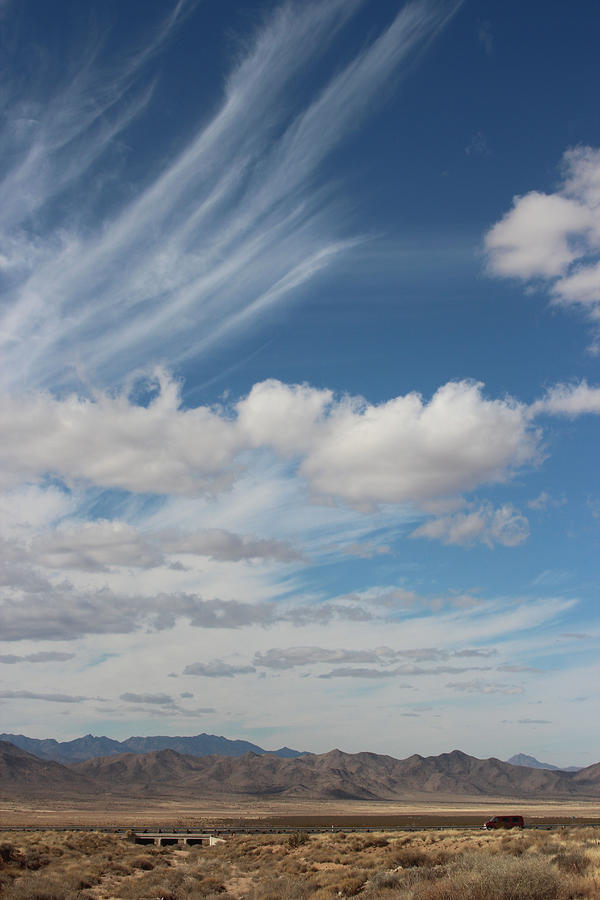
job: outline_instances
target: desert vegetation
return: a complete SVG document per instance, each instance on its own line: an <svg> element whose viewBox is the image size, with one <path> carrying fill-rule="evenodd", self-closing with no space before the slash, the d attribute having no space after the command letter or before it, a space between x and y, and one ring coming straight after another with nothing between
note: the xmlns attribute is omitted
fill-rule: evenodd
<svg viewBox="0 0 600 900"><path fill-rule="evenodd" d="M203 898L251 900L298 900L360 897L364 900L541 900L586 900L600 897L600 833L587 827L548 831L531 831L506 833L458 830L380 833L350 833L235 836L214 847L139 846L121 836L90 832L0 832L0 896L9 900L188 900Z"/></svg>

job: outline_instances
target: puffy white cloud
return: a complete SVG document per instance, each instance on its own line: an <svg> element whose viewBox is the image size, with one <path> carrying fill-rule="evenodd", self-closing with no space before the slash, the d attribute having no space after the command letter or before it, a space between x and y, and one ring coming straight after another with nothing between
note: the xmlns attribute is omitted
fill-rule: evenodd
<svg viewBox="0 0 600 900"><path fill-rule="evenodd" d="M543 398L533 403L529 410L532 416L543 414L561 416L574 417L584 414L600 414L600 387L590 387L584 379L581 383L573 384L558 384L549 389Z"/></svg>
<svg viewBox="0 0 600 900"><path fill-rule="evenodd" d="M125 394L97 393L92 400L71 396L61 400L43 393L0 399L0 426L7 437L0 448L0 462L9 479L30 479L51 473L72 484L80 480L104 487L116 487L131 491L184 494L221 490L232 482L243 451L268 451L297 460L299 472L317 495L337 498L359 506L386 503L421 503L472 489L482 484L506 480L514 469L536 459L538 436L527 416L525 407L512 399L486 399L481 383L452 382L440 387L428 402L414 392L377 405L355 398L333 399L331 392L304 386L289 386L273 380L259 384L232 409L182 408L178 385L163 371L156 372L158 389L149 406L138 406Z"/></svg>
<svg viewBox="0 0 600 900"><path fill-rule="evenodd" d="M466 381L449 383L439 388L428 403L417 393L411 393L376 406L354 400L342 401L333 408L321 428L317 429L312 445L299 469L318 493L341 498L352 503L421 502L473 489L476 485L505 480L513 468L535 459L537 435L525 425L522 405L510 400L488 400L483 396L482 385Z"/></svg>
<svg viewBox="0 0 600 900"><path fill-rule="evenodd" d="M559 195L540 194L534 191L522 197L516 197L513 202L513 209L488 232L484 241L489 255L491 271L497 274L527 279L539 276L548 277L561 275L579 255L569 240L572 235L587 233L593 222L591 211L579 203Z"/></svg>
<svg viewBox="0 0 600 900"><path fill-rule="evenodd" d="M97 393L92 400L73 395L61 400L42 392L19 397L2 396L0 403L0 425L11 438L3 443L0 457L5 471L22 480L52 472L71 483L79 478L103 487L115 487L133 491L184 492L210 488L227 469L237 448L235 429L224 419L207 407L186 410L180 409L179 388L163 371L156 372L159 389L148 407L138 406L125 394Z"/></svg>
<svg viewBox="0 0 600 900"><path fill-rule="evenodd" d="M505 504L495 509L490 505L485 505L468 512L459 512L427 521L412 533L412 537L424 537L441 540L444 544L470 545L477 543L484 543L491 547L495 544L506 546L515 546L525 541L530 534L528 519L510 504Z"/></svg>
<svg viewBox="0 0 600 900"><path fill-rule="evenodd" d="M305 385L286 385L273 378L253 386L248 396L237 404L237 423L245 445L253 447L270 446L279 454L294 457L309 451L312 443L315 427L323 423L327 410L333 402L333 393L328 390L321 390Z"/></svg>
<svg viewBox="0 0 600 900"><path fill-rule="evenodd" d="M558 300L570 304L577 303L587 308L595 318L599 315L597 307L600 296L600 261L594 265L574 267L570 274L557 280L553 288L553 293Z"/></svg>
<svg viewBox="0 0 600 900"><path fill-rule="evenodd" d="M557 191L548 195L535 191L514 198L513 207L485 236L490 272L498 275L516 277L526 280L538 279L549 287L554 302L566 305L580 305L595 319L600 315L600 150L592 147L576 147L567 151L563 158L563 179Z"/></svg>

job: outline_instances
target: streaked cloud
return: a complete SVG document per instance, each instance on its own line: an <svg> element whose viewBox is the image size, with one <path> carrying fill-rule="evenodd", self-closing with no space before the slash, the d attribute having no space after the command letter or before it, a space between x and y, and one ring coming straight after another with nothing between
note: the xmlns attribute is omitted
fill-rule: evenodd
<svg viewBox="0 0 600 900"><path fill-rule="evenodd" d="M232 665L218 659L205 663L199 662L187 665L183 671L183 675L189 675L213 678L220 678L224 677L229 678L239 675L251 674L256 672L255 667L250 665Z"/></svg>
<svg viewBox="0 0 600 900"><path fill-rule="evenodd" d="M67 216L44 235L29 233L23 222L49 199L85 179L88 197L93 197L111 141L143 114L151 98L151 86L134 92L136 74L168 36L186 7L180 2L124 70L111 76L94 65L97 54L89 51L70 63L76 74L38 104L43 125L20 129L17 160L1 182L0 230L6 235L3 265L12 273L8 309L0 325L6 360L5 383L55 385L71 376L64 364L78 365L82 346L87 368L113 383L150 358L182 359L244 325L267 307L284 300L362 238L346 234L344 200L319 174L324 159L379 105L389 84L407 74L406 62L440 30L459 3L410 3L318 88L309 82L325 51L361 5L359 0L283 4L256 32L244 56L227 78L217 112L199 126L187 146L128 203L114 204L101 228L79 227L87 211L79 205L76 218ZM285 98L293 82L309 80L305 102L292 113ZM19 348L26 342L32 348L25 359ZM89 88L102 83L99 97Z"/></svg>
<svg viewBox="0 0 600 900"><path fill-rule="evenodd" d="M452 544L469 546L479 542L491 547L498 544L505 546L515 546L524 542L530 534L528 519L510 504L505 504L495 510L490 504L486 504L467 512L459 512L427 521L412 532L412 537L423 537L440 540L445 544Z"/></svg>
<svg viewBox="0 0 600 900"><path fill-rule="evenodd" d="M508 695L520 695L524 693L524 689L522 686L482 681L478 679L464 682L449 682L446 686L454 691L470 693L493 694L498 693Z"/></svg>
<svg viewBox="0 0 600 900"><path fill-rule="evenodd" d="M75 658L75 653L47 651L39 651L37 652L21 656L10 654L4 654L0 655L0 663L7 664L14 664L22 662L33 663L62 662Z"/></svg>
<svg viewBox="0 0 600 900"><path fill-rule="evenodd" d="M0 691L0 699L11 700L34 700L68 704L75 703L80 703L92 699L97 700L100 698L92 698L84 696L59 693L48 693L25 690L9 690L5 691Z"/></svg>
<svg viewBox="0 0 600 900"><path fill-rule="evenodd" d="M296 667L326 663L376 663L387 665L400 659L408 659L420 661L445 660L456 658L486 658L497 654L496 648L470 648L458 650L450 650L443 648L426 648L394 649L387 647L380 647L372 649L330 649L319 647L301 647L273 648L266 651L256 653L253 660L254 666L282 670ZM417 667L408 666L403 670L403 674L420 674L427 670ZM432 671L449 671L446 669L437 669Z"/></svg>
<svg viewBox="0 0 600 900"><path fill-rule="evenodd" d="M168 706L174 705L174 700L170 695L164 694L123 692L120 696L120 699L128 703L149 705Z"/></svg>

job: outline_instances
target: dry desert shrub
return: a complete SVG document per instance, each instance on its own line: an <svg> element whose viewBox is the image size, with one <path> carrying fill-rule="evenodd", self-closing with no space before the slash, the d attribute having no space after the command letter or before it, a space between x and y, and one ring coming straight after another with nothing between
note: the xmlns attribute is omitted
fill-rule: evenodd
<svg viewBox="0 0 600 900"><path fill-rule="evenodd" d="M361 892L368 878L368 873L362 869L357 871L349 871L342 874L342 877L336 876L335 882L327 886L332 892L332 896L354 897Z"/></svg>
<svg viewBox="0 0 600 900"><path fill-rule="evenodd" d="M414 900L557 900L570 894L565 893L557 870L546 860L536 856L520 857L506 855L493 855L481 853L467 853L448 868L446 876L431 884L415 885L413 892Z"/></svg>
<svg viewBox="0 0 600 900"><path fill-rule="evenodd" d="M522 856L530 847L530 843L526 840L522 840L520 836L506 836L500 842L498 848L499 852L515 856Z"/></svg>
<svg viewBox="0 0 600 900"><path fill-rule="evenodd" d="M573 875L584 875L590 869L591 861L586 853L579 849L575 848L570 850L562 849L553 857L553 861L561 872Z"/></svg>
<svg viewBox="0 0 600 900"><path fill-rule="evenodd" d="M311 900L315 895L318 886L313 880L299 880L286 875L269 877L254 887L250 895L251 900Z"/></svg>
<svg viewBox="0 0 600 900"><path fill-rule="evenodd" d="M55 900L82 900L90 895L85 893L85 889L91 886L87 881L77 876L67 877L63 874L37 873L23 876L5 888L2 893L3 900Z"/></svg>
<svg viewBox="0 0 600 900"><path fill-rule="evenodd" d="M197 898L205 898L226 895L226 889L221 878L209 876L199 878L189 873L185 866L180 869L173 869L161 872L154 870L150 872L144 872L141 877L130 878L122 882L122 897L128 900L149 900L149 898L163 898L163 900L197 900Z"/></svg>
<svg viewBox="0 0 600 900"><path fill-rule="evenodd" d="M11 861L15 859L15 856L18 852L13 844L8 842L2 842L0 845L0 865Z"/></svg>
<svg viewBox="0 0 600 900"><path fill-rule="evenodd" d="M429 850L425 849L405 847L393 855L393 866L405 869L411 868L440 866L445 864L451 856L449 852L442 849Z"/></svg>
<svg viewBox="0 0 600 900"><path fill-rule="evenodd" d="M143 870L150 870L154 869L155 865L153 860L149 857L145 856L139 856L129 862L133 868Z"/></svg>
<svg viewBox="0 0 600 900"><path fill-rule="evenodd" d="M106 900L117 898L124 900L200 900L330 900L355 897L365 900L546 900L600 900L600 844L593 831L582 829L579 837L571 831L516 834L501 834L476 831L357 834L331 833L312 836L291 847L288 834L233 836L215 847L140 847L117 835L90 833L0 833L0 897L4 900ZM25 868L25 859L46 859L46 864L37 870Z"/></svg>
<svg viewBox="0 0 600 900"><path fill-rule="evenodd" d="M374 848L383 848L389 846L389 840L382 835L368 836L363 843L363 849Z"/></svg>
<svg viewBox="0 0 600 900"><path fill-rule="evenodd" d="M403 884L404 880L402 874L392 871L381 871L376 873L371 878L365 888L364 896L370 898L389 895L389 891L397 891Z"/></svg>
<svg viewBox="0 0 600 900"><path fill-rule="evenodd" d="M293 833L289 835L288 840L288 845L292 850L307 843L310 839L309 835L305 832L298 831Z"/></svg>

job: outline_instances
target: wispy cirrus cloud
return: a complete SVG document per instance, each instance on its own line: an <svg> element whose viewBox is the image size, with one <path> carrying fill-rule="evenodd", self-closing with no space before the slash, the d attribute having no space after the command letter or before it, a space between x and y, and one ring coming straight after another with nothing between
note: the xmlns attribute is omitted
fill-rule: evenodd
<svg viewBox="0 0 600 900"><path fill-rule="evenodd" d="M217 659L206 663L200 662L189 664L183 670L183 675L188 675L212 678L231 678L239 675L252 674L256 672L256 668L251 665L233 665Z"/></svg>
<svg viewBox="0 0 600 900"><path fill-rule="evenodd" d="M375 663L387 665L402 659L408 659L420 661L445 660L456 658L486 658L497 654L496 648L467 648L459 650L449 650L445 648L423 648L395 649L388 647L380 647L372 649L359 649L343 648L331 649L320 647L300 647L274 648L256 653L253 660L255 666L279 670L324 663ZM419 674L425 670L421 668L408 666L403 674Z"/></svg>
<svg viewBox="0 0 600 900"><path fill-rule="evenodd" d="M477 679L476 680L461 682L449 682L446 687L458 692L489 694L494 694L498 693L511 696L516 695L520 695L524 693L524 688L519 685L514 685L502 683L484 681Z"/></svg>
<svg viewBox="0 0 600 900"><path fill-rule="evenodd" d="M165 694L143 693L125 692L120 695L120 699L128 703L149 705L168 706L172 706L175 702L172 696Z"/></svg>
<svg viewBox="0 0 600 900"><path fill-rule="evenodd" d="M71 56L57 71L51 48L36 47L36 64L27 87L9 66L9 51L6 45L3 85L5 118L0 140L4 152L0 178L0 231L3 241L0 269L9 276L16 271L24 271L45 259L45 249L44 242L36 231L29 232L27 224L58 195L72 187L89 174L114 141L145 108L151 99L153 84L139 85L139 76L196 4L196 0L176 0L162 20L147 31L145 39L122 55L120 65L108 64L102 59L106 32L92 17L79 44L70 45Z"/></svg>
<svg viewBox="0 0 600 900"><path fill-rule="evenodd" d="M63 662L74 658L76 654L67 652L42 651L37 652L21 656L12 654L4 654L0 655L0 663L7 664L14 664L22 662L34 663Z"/></svg>
<svg viewBox="0 0 600 900"><path fill-rule="evenodd" d="M428 520L412 532L412 537L422 537L441 540L443 543L469 546L478 543L483 543L490 547L499 544L505 546L515 546L525 541L529 534L529 522L512 504L505 504L498 508L494 508L489 504L483 504L478 508L464 512L460 511L449 515Z"/></svg>
<svg viewBox="0 0 600 900"><path fill-rule="evenodd" d="M341 69L324 80L292 114L284 99L289 85L314 73L314 65L360 5L360 0L328 0L324 3L286 3L259 29L249 50L227 79L220 108L162 172L154 176L130 203L116 202L98 227L81 212L101 173L97 165L116 134L122 134L150 101L151 87L148 80L132 95L135 77L189 7L181 1L125 71L103 78L95 66L97 53L85 52L67 86L57 82L30 127L21 127L18 152L9 164L1 186L4 199L0 228L5 235L4 269L10 273L10 291L0 328L6 357L5 383L58 385L65 380L65 361L76 365L83 345L87 368L112 382L148 359L184 357L244 322L266 306L282 300L356 242L333 223L344 219L340 202L320 170L323 162L385 94L385 86L402 75L404 64L440 30L459 3L411 3ZM85 175L86 193L78 199L76 220L56 211L50 229L35 233L22 224L56 194L75 187ZM20 349L26 341L31 349L25 360ZM91 88L102 82L100 97Z"/></svg>
<svg viewBox="0 0 600 900"><path fill-rule="evenodd" d="M97 701L102 698L91 698L86 696L66 694L57 692L55 693L48 693L23 690L6 691L0 691L0 699L11 700L34 700L51 702L72 704L79 703L92 699Z"/></svg>

